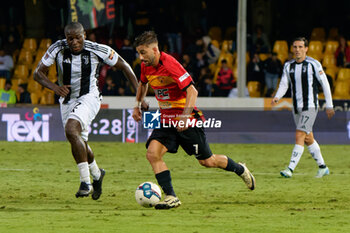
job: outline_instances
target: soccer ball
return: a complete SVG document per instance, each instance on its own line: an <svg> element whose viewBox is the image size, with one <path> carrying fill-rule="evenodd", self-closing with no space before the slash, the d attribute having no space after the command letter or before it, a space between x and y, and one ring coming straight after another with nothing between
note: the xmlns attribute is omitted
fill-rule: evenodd
<svg viewBox="0 0 350 233"><path fill-rule="evenodd" d="M160 201L161 197L161 192L160 188L157 184L150 182L144 182L137 187L135 194L135 198L138 204L139 204L144 207L153 207L156 203Z"/></svg>

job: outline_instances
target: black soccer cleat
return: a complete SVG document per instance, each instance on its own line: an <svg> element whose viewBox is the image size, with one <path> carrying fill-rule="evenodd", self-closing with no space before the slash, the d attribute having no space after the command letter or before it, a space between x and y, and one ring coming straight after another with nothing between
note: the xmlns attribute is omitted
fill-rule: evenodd
<svg viewBox="0 0 350 233"><path fill-rule="evenodd" d="M92 198L94 200L98 200L100 197L102 193L102 182L105 175L105 170L100 168L101 175L100 176L99 180L93 180L92 187L93 185L93 189Z"/></svg>
<svg viewBox="0 0 350 233"><path fill-rule="evenodd" d="M78 192L75 194L76 198L82 197L86 197L90 195L91 194L93 190L91 184L88 184L84 182L81 182Z"/></svg>

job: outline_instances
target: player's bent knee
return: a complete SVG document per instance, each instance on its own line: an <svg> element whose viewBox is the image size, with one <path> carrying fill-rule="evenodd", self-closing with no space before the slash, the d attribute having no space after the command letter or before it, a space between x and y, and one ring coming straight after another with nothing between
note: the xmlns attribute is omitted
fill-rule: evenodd
<svg viewBox="0 0 350 233"><path fill-rule="evenodd" d="M216 161L214 157L213 156L209 158L204 160L198 160L198 161L201 165L209 168L213 167L217 167Z"/></svg>
<svg viewBox="0 0 350 233"><path fill-rule="evenodd" d="M158 153L154 152L156 151L148 150L146 154L146 157L148 161L152 163L152 162L157 161L161 159L161 157Z"/></svg>

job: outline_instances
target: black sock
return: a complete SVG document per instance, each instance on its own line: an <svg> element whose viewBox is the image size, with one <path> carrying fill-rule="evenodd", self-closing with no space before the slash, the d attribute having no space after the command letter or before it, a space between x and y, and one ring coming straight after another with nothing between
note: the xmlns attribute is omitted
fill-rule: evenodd
<svg viewBox="0 0 350 233"><path fill-rule="evenodd" d="M171 180L170 172L169 170L165 170L165 171L159 173L155 175L159 185L160 185L165 194L168 195L176 196L174 191L173 188Z"/></svg>
<svg viewBox="0 0 350 233"><path fill-rule="evenodd" d="M225 169L227 171L232 171L236 173L236 174L240 176L244 171L244 167L237 163L232 160L231 158L227 157L228 161L227 166Z"/></svg>
<svg viewBox="0 0 350 233"><path fill-rule="evenodd" d="M319 168L324 168L328 167L324 164L325 165L320 165Z"/></svg>

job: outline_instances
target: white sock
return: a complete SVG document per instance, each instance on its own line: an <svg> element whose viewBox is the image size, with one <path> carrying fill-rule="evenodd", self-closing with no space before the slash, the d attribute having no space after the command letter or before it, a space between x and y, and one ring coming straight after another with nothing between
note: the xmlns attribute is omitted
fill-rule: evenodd
<svg viewBox="0 0 350 233"><path fill-rule="evenodd" d="M294 171L302 155L304 150L304 146L303 146L296 144L295 145L295 146L293 150L289 166L288 167Z"/></svg>
<svg viewBox="0 0 350 233"><path fill-rule="evenodd" d="M100 177L101 173L99 168L95 160L93 162L89 164L89 166L90 172L93 178L93 180L98 180Z"/></svg>
<svg viewBox="0 0 350 233"><path fill-rule="evenodd" d="M319 145L315 139L314 142L314 143L308 146L308 149L310 153L316 162L317 162L318 166L325 165L324 160L322 156L321 151Z"/></svg>
<svg viewBox="0 0 350 233"><path fill-rule="evenodd" d="M78 164L77 165L79 170L80 176L80 181L83 182L88 183L86 184L91 184L90 177L89 169L88 164L88 162L82 162Z"/></svg>

